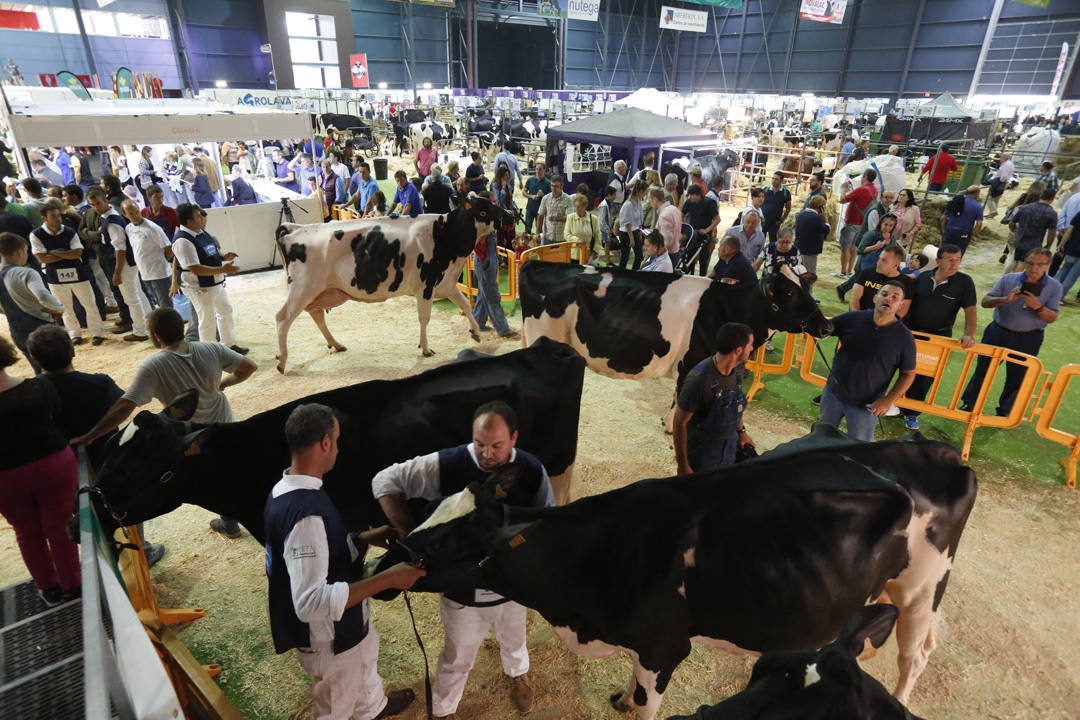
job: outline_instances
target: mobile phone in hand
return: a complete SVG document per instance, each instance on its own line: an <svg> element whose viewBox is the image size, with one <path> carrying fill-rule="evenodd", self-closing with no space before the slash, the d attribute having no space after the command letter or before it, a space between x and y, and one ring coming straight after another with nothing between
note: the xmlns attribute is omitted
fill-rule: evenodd
<svg viewBox="0 0 1080 720"><path fill-rule="evenodd" d="M1026 281L1022 283L1021 290L1022 293L1029 293L1038 298L1042 291L1043 285L1038 282L1030 282Z"/></svg>

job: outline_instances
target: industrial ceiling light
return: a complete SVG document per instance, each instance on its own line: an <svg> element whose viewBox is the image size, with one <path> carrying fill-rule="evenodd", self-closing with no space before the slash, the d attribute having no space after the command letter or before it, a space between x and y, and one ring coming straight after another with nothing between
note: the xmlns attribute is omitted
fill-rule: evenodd
<svg viewBox="0 0 1080 720"><path fill-rule="evenodd" d="M428 90L432 89L432 83L430 82L424 82L422 86L424 90Z"/></svg>
<svg viewBox="0 0 1080 720"><path fill-rule="evenodd" d="M218 88L227 88L228 86L227 81L222 79L220 79L215 81L215 87Z"/></svg>
<svg viewBox="0 0 1080 720"><path fill-rule="evenodd" d="M379 82L378 84L378 88L381 89L387 89L388 87L388 83L386 82Z"/></svg>

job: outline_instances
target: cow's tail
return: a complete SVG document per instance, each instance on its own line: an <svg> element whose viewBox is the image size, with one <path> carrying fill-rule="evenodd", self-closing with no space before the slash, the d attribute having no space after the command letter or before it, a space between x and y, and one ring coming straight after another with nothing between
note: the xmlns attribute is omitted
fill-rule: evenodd
<svg viewBox="0 0 1080 720"><path fill-rule="evenodd" d="M275 242L283 257L285 257L287 252L283 239L291 231L284 225L279 225L275 231Z"/></svg>

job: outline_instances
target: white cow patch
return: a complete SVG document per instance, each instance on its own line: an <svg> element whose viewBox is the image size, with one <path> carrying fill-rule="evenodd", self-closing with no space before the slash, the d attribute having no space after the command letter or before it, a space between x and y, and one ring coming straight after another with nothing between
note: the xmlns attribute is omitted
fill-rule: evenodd
<svg viewBox="0 0 1080 720"><path fill-rule="evenodd" d="M602 298L606 296L607 289L614 280L613 274L609 273L604 273L601 281L595 293L595 297Z"/></svg>
<svg viewBox="0 0 1080 720"><path fill-rule="evenodd" d="M581 643L577 633L569 627L563 626L552 626L556 633L570 651L582 656L594 659L602 659L612 656L623 648L605 643L599 640L592 640L586 643Z"/></svg>
<svg viewBox="0 0 1080 720"><path fill-rule="evenodd" d="M134 422L130 422L124 428L119 439L118 446L122 446L132 438L138 429L138 427Z"/></svg>
<svg viewBox="0 0 1080 720"><path fill-rule="evenodd" d="M797 285L801 284L797 276L789 265L785 263L781 263L780 274L787 278Z"/></svg>
<svg viewBox="0 0 1080 720"><path fill-rule="evenodd" d="M455 520L466 515L475 510L476 506L476 498L468 488L462 491L443 500L429 518L423 523L412 531L413 533Z"/></svg>
<svg viewBox="0 0 1080 720"><path fill-rule="evenodd" d="M691 568L695 566L695 548L691 547L683 553L684 565L687 568Z"/></svg>
<svg viewBox="0 0 1080 720"><path fill-rule="evenodd" d="M805 668L804 683L804 688L807 688L820 681L821 677L817 671L816 663L811 663Z"/></svg>

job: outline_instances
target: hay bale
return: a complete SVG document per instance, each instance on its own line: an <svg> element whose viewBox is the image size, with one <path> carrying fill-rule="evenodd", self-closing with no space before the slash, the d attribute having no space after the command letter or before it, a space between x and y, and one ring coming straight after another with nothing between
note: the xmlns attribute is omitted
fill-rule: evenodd
<svg viewBox="0 0 1080 720"><path fill-rule="evenodd" d="M1070 155L1072 158L1064 158L1056 163L1057 167L1055 168L1060 180L1063 182L1080 176L1080 136L1064 136L1058 150L1059 153Z"/></svg>

